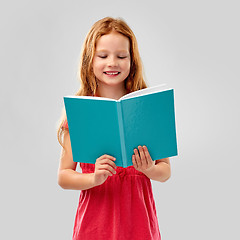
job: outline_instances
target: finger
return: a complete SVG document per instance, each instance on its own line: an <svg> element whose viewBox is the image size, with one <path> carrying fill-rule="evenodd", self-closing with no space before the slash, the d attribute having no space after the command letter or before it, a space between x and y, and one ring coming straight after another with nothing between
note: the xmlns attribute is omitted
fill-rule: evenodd
<svg viewBox="0 0 240 240"><path fill-rule="evenodd" d="M147 161L144 150L143 150L142 146L138 146L139 151L141 159L143 165L146 165L147 163Z"/></svg>
<svg viewBox="0 0 240 240"><path fill-rule="evenodd" d="M143 147L147 161L148 164L152 164L152 162L154 162L151 157L149 152L146 146L143 146Z"/></svg>
<svg viewBox="0 0 240 240"><path fill-rule="evenodd" d="M107 177L108 176L113 176L113 174L107 170L99 170L99 174L100 173Z"/></svg>
<svg viewBox="0 0 240 240"><path fill-rule="evenodd" d="M114 174L116 174L116 172L114 168L108 164L100 164L102 165L98 166L98 170L106 170L111 173Z"/></svg>
<svg viewBox="0 0 240 240"><path fill-rule="evenodd" d="M110 155L106 154L103 155L98 158L99 160L103 159L107 159L105 158L115 161L116 159L116 158Z"/></svg>
<svg viewBox="0 0 240 240"><path fill-rule="evenodd" d="M105 154L96 159L96 164L97 162L100 163L107 161L106 160L110 162L108 163L112 163L117 159L115 157Z"/></svg>
<svg viewBox="0 0 240 240"><path fill-rule="evenodd" d="M139 169L142 165L141 159L140 158L139 153L137 149L134 149L134 151L136 162Z"/></svg>
<svg viewBox="0 0 240 240"><path fill-rule="evenodd" d="M143 146L143 149L147 162L153 161L152 160L148 150L146 146Z"/></svg>
<svg viewBox="0 0 240 240"><path fill-rule="evenodd" d="M136 158L134 154L132 156L132 162L135 169L139 168L138 167L136 160Z"/></svg>
<svg viewBox="0 0 240 240"><path fill-rule="evenodd" d="M102 159L97 162L100 164L107 164L114 168L115 170L117 168L116 164L110 159Z"/></svg>

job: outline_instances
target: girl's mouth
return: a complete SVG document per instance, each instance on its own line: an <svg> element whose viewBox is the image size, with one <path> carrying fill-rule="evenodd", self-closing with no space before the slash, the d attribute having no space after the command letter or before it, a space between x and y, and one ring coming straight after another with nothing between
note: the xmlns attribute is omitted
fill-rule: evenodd
<svg viewBox="0 0 240 240"><path fill-rule="evenodd" d="M120 72L116 71L108 71L106 72L103 73L110 76L115 76L120 74Z"/></svg>

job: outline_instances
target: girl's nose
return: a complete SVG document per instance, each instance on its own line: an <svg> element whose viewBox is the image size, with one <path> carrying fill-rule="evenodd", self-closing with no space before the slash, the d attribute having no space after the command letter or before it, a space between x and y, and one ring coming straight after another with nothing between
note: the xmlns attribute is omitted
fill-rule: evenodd
<svg viewBox="0 0 240 240"><path fill-rule="evenodd" d="M109 67L113 67L117 66L118 62L117 64L117 59L114 57L110 57L108 63L108 64Z"/></svg>

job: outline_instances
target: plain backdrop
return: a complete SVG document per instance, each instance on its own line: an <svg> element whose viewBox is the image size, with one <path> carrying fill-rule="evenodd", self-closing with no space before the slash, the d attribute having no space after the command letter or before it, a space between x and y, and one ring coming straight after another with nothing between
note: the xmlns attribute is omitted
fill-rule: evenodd
<svg viewBox="0 0 240 240"><path fill-rule="evenodd" d="M0 212L1 224L0 239L24 239L28 240L49 239L67 240L71 238L75 214L78 202L79 191L63 190L57 184L57 171L61 148L56 139L56 123L61 114L64 95L75 94L79 87L77 76L79 57L84 38L94 22L106 16L121 17L128 23L137 37L147 83L151 86L164 83L175 89L176 116L179 156L171 158L172 176L166 183L152 182L160 228L163 240L240 239L239 228L239 189L240 149L239 132L240 113L239 102L240 59L239 6L238 1L218 1L208 0L196 1L184 0L154 1L120 0L82 1L73 0L69 1L57 0L47 1L14 0L1 2L0 13L0 52L1 76L0 95L1 116L0 120L1 132L0 154L1 158L0 190L1 196Z"/></svg>

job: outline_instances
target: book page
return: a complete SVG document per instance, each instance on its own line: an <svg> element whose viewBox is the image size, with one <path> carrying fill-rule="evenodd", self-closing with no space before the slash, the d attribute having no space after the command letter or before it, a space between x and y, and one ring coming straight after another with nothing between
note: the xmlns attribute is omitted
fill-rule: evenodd
<svg viewBox="0 0 240 240"><path fill-rule="evenodd" d="M114 101L116 102L117 100L109 98L94 96L80 96L70 95L68 96L64 96L67 98L83 99L94 100L101 100L110 101Z"/></svg>
<svg viewBox="0 0 240 240"><path fill-rule="evenodd" d="M166 88L166 84L163 84L156 86L143 89L127 94L122 97L117 101L120 101L126 99L132 98L145 95L154 93L164 91L169 90L169 88Z"/></svg>

